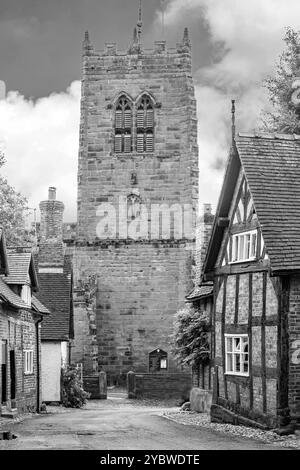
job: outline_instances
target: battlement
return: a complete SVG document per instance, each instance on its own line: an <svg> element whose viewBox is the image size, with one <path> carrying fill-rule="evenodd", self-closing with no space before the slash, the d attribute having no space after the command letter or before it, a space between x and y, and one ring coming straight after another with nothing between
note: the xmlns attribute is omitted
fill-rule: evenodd
<svg viewBox="0 0 300 470"><path fill-rule="evenodd" d="M101 57L108 56L127 56L136 55L140 57L147 56L154 56L162 54L177 56L180 55L191 55L191 43L188 34L187 28L185 28L184 33L183 40L177 43L175 47L167 47L167 42L164 40L158 40L154 41L154 48L150 49L144 48L142 43L138 41L137 37L134 37L133 42L127 50L118 50L117 43L115 42L110 42L105 44L105 48L101 50L96 50L90 40L88 32L85 33L85 38L83 42L83 56L97 56Z"/></svg>

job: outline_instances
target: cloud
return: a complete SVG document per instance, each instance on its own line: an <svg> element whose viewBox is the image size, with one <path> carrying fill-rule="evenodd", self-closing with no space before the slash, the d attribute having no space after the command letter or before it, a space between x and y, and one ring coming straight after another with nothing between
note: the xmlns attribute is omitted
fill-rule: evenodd
<svg viewBox="0 0 300 470"><path fill-rule="evenodd" d="M169 0L165 7L165 23L170 33L180 30L186 25L191 25L192 37L194 28L206 27L210 42L215 52L210 64L195 71L194 75L198 108L199 130L200 202L211 202L216 205L224 172L224 165L229 149L231 133L230 128L230 111L232 98L237 99L237 130L252 130L258 126L261 110L268 106L266 92L262 87L262 80L272 72L284 45L282 40L285 27L290 26L300 30L300 2L296 0L285 2L281 0L252 0L248 2L240 0ZM161 22L161 13L157 11L156 24ZM197 44L193 44L193 52L197 59Z"/></svg>
<svg viewBox="0 0 300 470"><path fill-rule="evenodd" d="M47 190L49 186L57 186L58 198L65 203L65 220L75 220L76 214L76 199L77 185L76 181L78 148L80 101L80 82L75 80L65 92L52 94L34 101L26 99L20 93L13 91L9 92L5 99L0 100L0 135L6 158L6 163L1 169L1 174L7 178L10 184L23 193L29 200L29 207L38 207L39 202L47 198Z"/></svg>

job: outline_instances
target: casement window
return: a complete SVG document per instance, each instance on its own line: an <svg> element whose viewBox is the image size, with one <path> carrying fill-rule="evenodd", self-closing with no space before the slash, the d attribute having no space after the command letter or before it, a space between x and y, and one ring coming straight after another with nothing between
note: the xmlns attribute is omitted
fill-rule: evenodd
<svg viewBox="0 0 300 470"><path fill-rule="evenodd" d="M139 102L137 106L136 119L136 151L139 153L146 153L144 152L152 153L154 150L154 110L152 100L146 95L144 95Z"/></svg>
<svg viewBox="0 0 300 470"><path fill-rule="evenodd" d="M31 287L27 285L23 285L22 287L21 296L22 299L26 305L31 306Z"/></svg>
<svg viewBox="0 0 300 470"><path fill-rule="evenodd" d="M251 231L232 235L231 258L230 262L233 263L247 261L252 261L256 259L257 255L257 230L253 230Z"/></svg>
<svg viewBox="0 0 300 470"><path fill-rule="evenodd" d="M225 373L234 375L249 376L249 340L248 335L235 335L225 334L225 352L226 356L225 363Z"/></svg>
<svg viewBox="0 0 300 470"><path fill-rule="evenodd" d="M33 372L33 361L34 355L33 350L25 350L24 353L24 373L27 374L32 374Z"/></svg>
<svg viewBox="0 0 300 470"><path fill-rule="evenodd" d="M115 115L115 127L114 148L115 153L130 153L132 150L132 131L133 119L132 106L130 102L126 96L121 96L118 101L116 106Z"/></svg>

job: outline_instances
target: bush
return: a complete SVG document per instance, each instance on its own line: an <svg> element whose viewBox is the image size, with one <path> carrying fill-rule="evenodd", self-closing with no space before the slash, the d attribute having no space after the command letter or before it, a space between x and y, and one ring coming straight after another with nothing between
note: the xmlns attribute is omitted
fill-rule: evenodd
<svg viewBox="0 0 300 470"><path fill-rule="evenodd" d="M80 371L74 367L70 366L62 370L62 402L65 407L80 408L86 404L87 400L90 396L90 394L84 390L82 384Z"/></svg>
<svg viewBox="0 0 300 470"><path fill-rule="evenodd" d="M210 319L207 313L196 309L189 304L176 313L174 324L173 338L172 338L174 353L177 358L182 365L186 364L197 367L201 364L205 364L209 359L210 346L209 345L208 334L210 330Z"/></svg>

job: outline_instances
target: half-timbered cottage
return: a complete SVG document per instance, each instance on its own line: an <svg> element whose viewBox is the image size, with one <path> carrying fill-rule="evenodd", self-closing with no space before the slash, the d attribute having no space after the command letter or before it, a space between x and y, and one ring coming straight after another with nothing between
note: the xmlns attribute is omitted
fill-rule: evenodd
<svg viewBox="0 0 300 470"><path fill-rule="evenodd" d="M271 428L300 422L300 200L300 136L239 134L234 141L227 167L203 270L205 279L214 281L214 306L212 316L213 333L212 348L212 362L214 366L212 420L256 425Z"/></svg>

